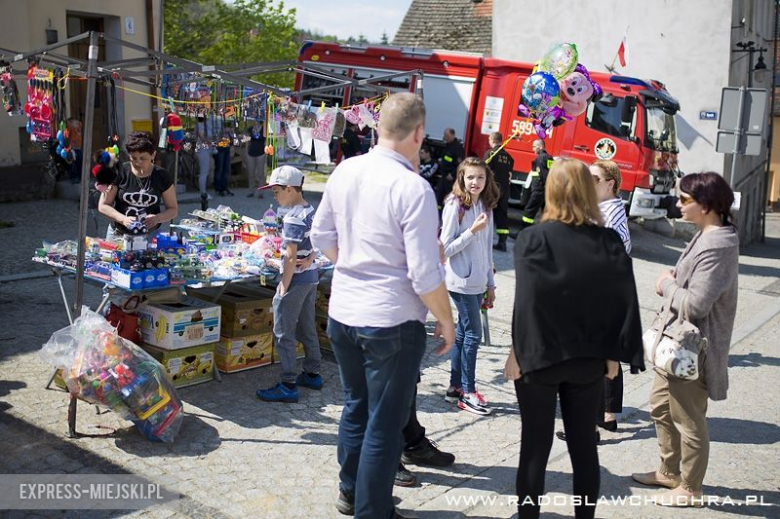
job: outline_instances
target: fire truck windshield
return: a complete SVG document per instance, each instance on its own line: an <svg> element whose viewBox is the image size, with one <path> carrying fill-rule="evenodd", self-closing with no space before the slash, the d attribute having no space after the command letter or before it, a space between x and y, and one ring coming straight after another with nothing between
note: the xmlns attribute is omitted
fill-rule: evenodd
<svg viewBox="0 0 780 519"><path fill-rule="evenodd" d="M649 146L658 151L663 151L677 153L676 132L674 116L664 111L659 107L646 107L646 141Z"/></svg>

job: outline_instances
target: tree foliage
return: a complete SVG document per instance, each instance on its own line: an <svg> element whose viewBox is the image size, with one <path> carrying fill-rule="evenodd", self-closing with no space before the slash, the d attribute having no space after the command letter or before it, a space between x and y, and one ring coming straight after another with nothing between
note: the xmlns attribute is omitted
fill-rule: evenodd
<svg viewBox="0 0 780 519"><path fill-rule="evenodd" d="M164 48L166 53L198 62L218 66L295 60L298 53L295 25L295 9L286 9L283 2L277 3L271 0L235 0L230 3L220 0L166 0L164 18ZM292 74L261 74L252 77L258 81L283 87L292 87Z"/></svg>

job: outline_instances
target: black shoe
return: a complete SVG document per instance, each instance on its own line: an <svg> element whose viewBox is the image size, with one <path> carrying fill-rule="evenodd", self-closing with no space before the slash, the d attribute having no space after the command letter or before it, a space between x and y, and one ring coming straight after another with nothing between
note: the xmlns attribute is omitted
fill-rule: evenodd
<svg viewBox="0 0 780 519"><path fill-rule="evenodd" d="M494 244L492 248L495 250L505 252L507 251L507 248L506 243L499 242L499 243Z"/></svg>
<svg viewBox="0 0 780 519"><path fill-rule="evenodd" d="M439 450L437 444L428 438L424 438L419 447L409 450L405 450L402 455L402 462L408 464L412 464L424 466L441 467L451 466L455 460L455 456L450 453L443 452Z"/></svg>
<svg viewBox="0 0 780 519"><path fill-rule="evenodd" d="M205 212L208 208L208 196L206 193L202 193L200 201L201 201L201 210Z"/></svg>
<svg viewBox="0 0 780 519"><path fill-rule="evenodd" d="M394 484L398 486L405 487L409 487L414 486L417 482L417 477L410 471L401 463L400 463L394 479Z"/></svg>
<svg viewBox="0 0 780 519"><path fill-rule="evenodd" d="M555 434L558 439L565 441L567 440L565 431L557 431ZM600 434L597 430L596 433L596 438L598 444L601 441Z"/></svg>
<svg viewBox="0 0 780 519"><path fill-rule="evenodd" d="M336 508L338 512L344 515L354 516L355 512L354 501L354 496L353 496L342 491L340 491L336 504Z"/></svg>
<svg viewBox="0 0 780 519"><path fill-rule="evenodd" d="M226 189L225 192L228 196L234 196L234 193L232 192L228 189Z"/></svg>
<svg viewBox="0 0 780 519"><path fill-rule="evenodd" d="M597 425L601 428L611 432L616 432L618 428L616 420L610 420L612 421L602 422L604 421L599 421Z"/></svg>

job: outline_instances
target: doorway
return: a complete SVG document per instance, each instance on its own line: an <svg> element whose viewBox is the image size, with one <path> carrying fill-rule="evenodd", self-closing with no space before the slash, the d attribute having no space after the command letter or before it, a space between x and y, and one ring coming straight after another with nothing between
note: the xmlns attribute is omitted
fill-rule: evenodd
<svg viewBox="0 0 780 519"><path fill-rule="evenodd" d="M95 89L95 96L93 130L92 137L93 149L102 148L108 145L108 113L106 87L102 83L98 82ZM105 32L104 18L81 15L67 14L67 37L70 38L89 31ZM87 81L74 80L69 82L70 90L70 116L79 119L85 127ZM67 45L70 57L86 61L88 59L89 39ZM105 41L101 39L98 42L98 62L106 61L106 54ZM92 150L83 150L85 157L91 157Z"/></svg>

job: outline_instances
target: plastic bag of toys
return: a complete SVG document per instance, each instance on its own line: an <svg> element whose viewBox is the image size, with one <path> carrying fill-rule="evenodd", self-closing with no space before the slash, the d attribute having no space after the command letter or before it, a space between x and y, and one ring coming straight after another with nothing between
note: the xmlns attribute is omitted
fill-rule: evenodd
<svg viewBox="0 0 780 519"><path fill-rule="evenodd" d="M169 443L173 441L181 425L183 407L163 366L135 344L118 336L115 329L100 315L84 307L80 316L72 325L55 332L39 353L48 364L62 369L63 378L71 393L90 403L106 406L126 419L131 420L149 440Z"/></svg>

